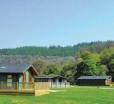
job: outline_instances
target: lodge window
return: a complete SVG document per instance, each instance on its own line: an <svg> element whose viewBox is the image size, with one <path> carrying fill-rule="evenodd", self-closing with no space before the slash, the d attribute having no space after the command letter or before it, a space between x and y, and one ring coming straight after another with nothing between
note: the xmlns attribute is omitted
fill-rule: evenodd
<svg viewBox="0 0 114 104"><path fill-rule="evenodd" d="M8 79L12 79L12 75L8 75L7 77Z"/></svg>
<svg viewBox="0 0 114 104"><path fill-rule="evenodd" d="M0 75L0 82L6 82L7 77L4 75Z"/></svg>
<svg viewBox="0 0 114 104"><path fill-rule="evenodd" d="M7 87L12 87L12 75L7 75Z"/></svg>

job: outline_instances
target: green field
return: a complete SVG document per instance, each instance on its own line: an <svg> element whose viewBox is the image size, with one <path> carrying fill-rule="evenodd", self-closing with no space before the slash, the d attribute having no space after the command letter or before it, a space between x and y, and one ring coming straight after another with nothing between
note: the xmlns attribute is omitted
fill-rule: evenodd
<svg viewBox="0 0 114 104"><path fill-rule="evenodd" d="M53 92L48 95L40 96L41 97L29 96L13 96L7 95L9 96L1 95L0 98L0 104L114 104L114 89L103 89L92 87L94 88L82 87L78 88L74 87L74 88L61 89L61 91L59 92Z"/></svg>

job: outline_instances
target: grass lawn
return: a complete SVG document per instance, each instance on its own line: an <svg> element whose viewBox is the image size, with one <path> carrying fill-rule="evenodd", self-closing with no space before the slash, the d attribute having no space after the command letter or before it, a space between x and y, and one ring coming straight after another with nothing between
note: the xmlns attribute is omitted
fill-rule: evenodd
<svg viewBox="0 0 114 104"><path fill-rule="evenodd" d="M53 92L48 95L40 96L41 97L29 96L13 96L7 95L9 96L1 95L0 96L0 104L114 104L114 89L103 89L92 87L94 88L82 87L78 87L80 88L73 87L75 88L60 89L64 91L58 92Z"/></svg>

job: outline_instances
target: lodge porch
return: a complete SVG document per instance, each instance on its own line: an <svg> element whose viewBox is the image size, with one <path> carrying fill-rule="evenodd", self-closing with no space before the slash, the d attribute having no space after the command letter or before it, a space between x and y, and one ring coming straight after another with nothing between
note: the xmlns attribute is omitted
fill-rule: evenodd
<svg viewBox="0 0 114 104"><path fill-rule="evenodd" d="M10 83L6 82L0 82L0 94L2 94L7 95L5 94L10 95L35 95L36 92L40 91L44 91L44 89L47 94L46 90L47 92L49 88L49 87L48 83L20 83L14 82Z"/></svg>
<svg viewBox="0 0 114 104"><path fill-rule="evenodd" d="M5 82L0 82L0 94L12 94L10 93L15 94L34 94L35 90L35 86L34 83L25 83L11 82L13 83Z"/></svg>

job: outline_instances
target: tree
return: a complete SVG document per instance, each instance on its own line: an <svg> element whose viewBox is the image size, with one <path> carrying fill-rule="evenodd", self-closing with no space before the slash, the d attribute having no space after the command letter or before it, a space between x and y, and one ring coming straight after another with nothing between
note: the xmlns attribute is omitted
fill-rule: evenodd
<svg viewBox="0 0 114 104"><path fill-rule="evenodd" d="M114 48L107 48L109 49L105 49L100 53L101 59L101 63L107 65L108 65L110 61L112 56L114 53Z"/></svg>
<svg viewBox="0 0 114 104"><path fill-rule="evenodd" d="M33 65L40 75L44 73L43 72L46 66L46 63L45 62L41 60L36 60L38 61L35 61L32 63Z"/></svg>
<svg viewBox="0 0 114 104"><path fill-rule="evenodd" d="M78 77L84 75L98 75L99 73L99 71L97 70L99 70L97 66L99 64L100 60L100 56L99 55L95 53L91 53L87 51L84 51L86 52L82 54L81 57L83 59L82 62L81 61L78 65L77 63L77 70L76 77Z"/></svg>
<svg viewBox="0 0 114 104"><path fill-rule="evenodd" d="M60 73L59 66L58 66L55 64L50 64L49 66L48 64L43 73L43 74L48 75L59 75Z"/></svg>
<svg viewBox="0 0 114 104"><path fill-rule="evenodd" d="M64 63L63 68L62 72L61 70L61 75L67 78L68 81L72 84L76 83L75 82L75 78L76 70L75 72L76 66L76 64L72 62L66 62L68 63Z"/></svg>
<svg viewBox="0 0 114 104"><path fill-rule="evenodd" d="M98 76L105 76L108 71L108 69L106 65L98 65L97 68L98 68L97 73Z"/></svg>
<svg viewBox="0 0 114 104"><path fill-rule="evenodd" d="M101 64L106 65L107 69L108 69L107 74L108 75L112 76L112 77L114 81L114 48L106 48L108 49L104 49L101 53Z"/></svg>

